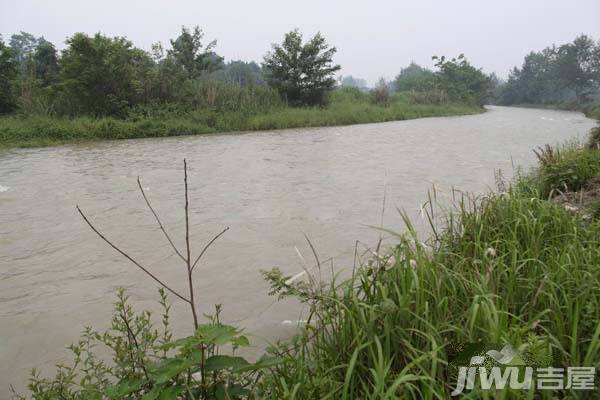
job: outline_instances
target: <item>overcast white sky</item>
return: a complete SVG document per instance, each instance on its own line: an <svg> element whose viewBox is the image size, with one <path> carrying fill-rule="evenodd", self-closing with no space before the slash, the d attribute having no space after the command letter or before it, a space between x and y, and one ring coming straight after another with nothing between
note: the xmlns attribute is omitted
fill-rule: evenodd
<svg viewBox="0 0 600 400"><path fill-rule="evenodd" d="M336 61L343 66L342 74L365 78L371 83L382 77L391 78L412 60L423 65L431 65L431 55L455 56L462 52L476 65L488 72L495 72L504 77L512 66L521 64L524 55L532 49L539 50L553 43L561 44L569 41L582 32L600 40L600 0L502 0L498 1L470 0L361 1L353 0L261 0L213 1L191 0L104 0L100 1L36 0L0 0L0 32L6 41L11 34L22 30L47 39L63 49L65 38L76 32L94 33L100 31L105 34L127 36L136 46L149 50L152 43L160 41L164 44L177 35L181 25L191 26L198 25L205 31L207 39L218 39L217 51L227 59L260 60L273 42L280 41L284 32L298 26L307 36L320 30L338 50Z"/></svg>

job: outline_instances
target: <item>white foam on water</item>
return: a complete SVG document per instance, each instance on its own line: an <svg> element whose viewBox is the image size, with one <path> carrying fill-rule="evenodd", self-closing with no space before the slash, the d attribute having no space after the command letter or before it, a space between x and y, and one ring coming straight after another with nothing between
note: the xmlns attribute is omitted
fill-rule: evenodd
<svg viewBox="0 0 600 400"><path fill-rule="evenodd" d="M0 193L5 192L7 192L9 189L10 188L0 185Z"/></svg>

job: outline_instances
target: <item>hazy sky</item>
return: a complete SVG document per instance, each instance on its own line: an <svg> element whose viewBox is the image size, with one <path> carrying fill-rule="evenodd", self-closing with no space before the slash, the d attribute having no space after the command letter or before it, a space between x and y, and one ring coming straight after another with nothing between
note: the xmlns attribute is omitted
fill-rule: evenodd
<svg viewBox="0 0 600 400"><path fill-rule="evenodd" d="M164 44L177 35L181 25L198 25L205 31L207 39L218 39L217 51L227 59L260 60L273 42L280 41L284 32L298 26L307 36L320 30L338 50L336 61L343 66L342 74L365 78L372 83L380 77L391 78L412 60L423 65L431 65L431 55L455 56L462 52L476 65L505 77L512 66L521 64L524 55L532 49L539 50L553 43L560 44L570 41L578 34L586 33L600 40L600 0L504 0L496 1L474 0L357 1L353 0L299 0L291 2L280 0L211 1L191 0L97 0L93 1L41 0L0 0L0 32L6 41L12 33L22 30L46 38L62 49L66 37L77 31L92 33L100 31L106 35L125 35L137 46L149 50L152 43L160 41Z"/></svg>

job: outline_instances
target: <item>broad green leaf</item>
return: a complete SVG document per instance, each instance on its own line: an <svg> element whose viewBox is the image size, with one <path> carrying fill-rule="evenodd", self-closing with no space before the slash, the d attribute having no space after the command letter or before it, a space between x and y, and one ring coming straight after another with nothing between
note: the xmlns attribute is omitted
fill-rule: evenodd
<svg viewBox="0 0 600 400"><path fill-rule="evenodd" d="M149 369L150 375L156 384L162 384L167 382L179 374L183 372L192 366L191 362L187 359L177 358L171 358L160 361L162 362L156 364Z"/></svg>
<svg viewBox="0 0 600 400"><path fill-rule="evenodd" d="M212 344L217 346L226 344L231 342L239 335L240 331L234 327L228 325L216 324L203 324L197 330L195 334L202 338L202 342L206 344Z"/></svg>
<svg viewBox="0 0 600 400"><path fill-rule="evenodd" d="M107 395L111 398L120 399L140 389L144 383L144 380L140 378L127 378L123 379L115 385L107 388Z"/></svg>

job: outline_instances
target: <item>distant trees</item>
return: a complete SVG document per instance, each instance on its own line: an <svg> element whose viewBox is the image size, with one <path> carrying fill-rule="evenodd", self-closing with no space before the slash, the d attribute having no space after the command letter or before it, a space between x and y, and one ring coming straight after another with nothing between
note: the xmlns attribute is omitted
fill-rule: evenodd
<svg viewBox="0 0 600 400"><path fill-rule="evenodd" d="M223 66L223 68L207 76L207 79L213 79L241 86L250 86L265 85L266 83L261 66L254 62L234 61L230 61Z"/></svg>
<svg viewBox="0 0 600 400"><path fill-rule="evenodd" d="M365 79L357 78L354 77L352 75L340 77L339 81L339 85L342 87L352 87L357 88L361 90L367 90L368 87L367 82Z"/></svg>
<svg viewBox="0 0 600 400"><path fill-rule="evenodd" d="M12 87L12 82L17 75L17 65L14 59L14 56L11 48L6 46L1 35L0 37L0 114L8 113L14 110L16 103Z"/></svg>
<svg viewBox="0 0 600 400"><path fill-rule="evenodd" d="M578 102L583 102L590 93L600 85L600 43L596 46L593 40L589 37L585 35L581 35L572 42L559 47L556 59L556 75L560 83L566 87L574 91Z"/></svg>
<svg viewBox="0 0 600 400"><path fill-rule="evenodd" d="M82 33L77 33L67 40L68 47L63 52L61 61L62 71L60 90L64 92L64 98L69 104L68 109L80 113L96 115L123 115L127 107L141 100L148 90L148 72L152 65L152 61L146 52L136 48L126 39L121 37L109 38L98 33L92 37Z"/></svg>
<svg viewBox="0 0 600 400"><path fill-rule="evenodd" d="M170 41L172 47L167 53L175 65L181 68L186 78L191 79L196 79L206 73L222 68L223 64L223 58L217 55L214 51L216 44L216 40L211 41L205 46L202 42L204 34L198 26L194 27L191 31L183 25L180 35L175 39Z"/></svg>
<svg viewBox="0 0 600 400"><path fill-rule="evenodd" d="M447 93L448 97L452 100L480 105L484 105L490 96L491 86L490 77L485 74L479 69L471 65L461 53L458 57L447 60L444 56L440 57L435 56L431 58L436 61L435 66L438 70L435 74L436 84Z"/></svg>
<svg viewBox="0 0 600 400"><path fill-rule="evenodd" d="M525 58L521 68L514 67L511 71L507 82L502 88L499 95L499 102L503 104L542 103L553 103L573 99L578 103L586 102L592 93L600 89L600 43L596 43L589 37L585 35L580 35L572 42L559 47L553 46L548 47L539 52L530 52Z"/></svg>
<svg viewBox="0 0 600 400"><path fill-rule="evenodd" d="M434 74L431 70L424 68L413 62L411 62L406 68L402 68L400 74L396 76L394 83L397 91L420 91L431 90L435 85L435 78Z"/></svg>
<svg viewBox="0 0 600 400"><path fill-rule="evenodd" d="M336 51L336 47L329 47L324 37L319 32L304 44L302 35L297 29L286 33L282 44L274 44L271 51L265 55L263 65L269 85L276 88L290 105L322 105L326 103L328 92L334 88L336 83L334 75L341 67L333 62L333 56Z"/></svg>
<svg viewBox="0 0 600 400"><path fill-rule="evenodd" d="M454 101L482 105L486 103L492 90L492 78L485 74L479 69L471 65L462 54L456 58L448 59L444 56L440 57L432 57L435 63L436 71L432 71L413 62L406 68L402 68L400 74L395 77L394 85L398 92L409 92L413 101L429 103L442 103L448 101Z"/></svg>
<svg viewBox="0 0 600 400"><path fill-rule="evenodd" d="M57 81L59 76L59 64L57 51L54 45L45 39L41 38L38 42L33 55L33 60L35 72L35 76L40 82L41 86L47 86Z"/></svg>

